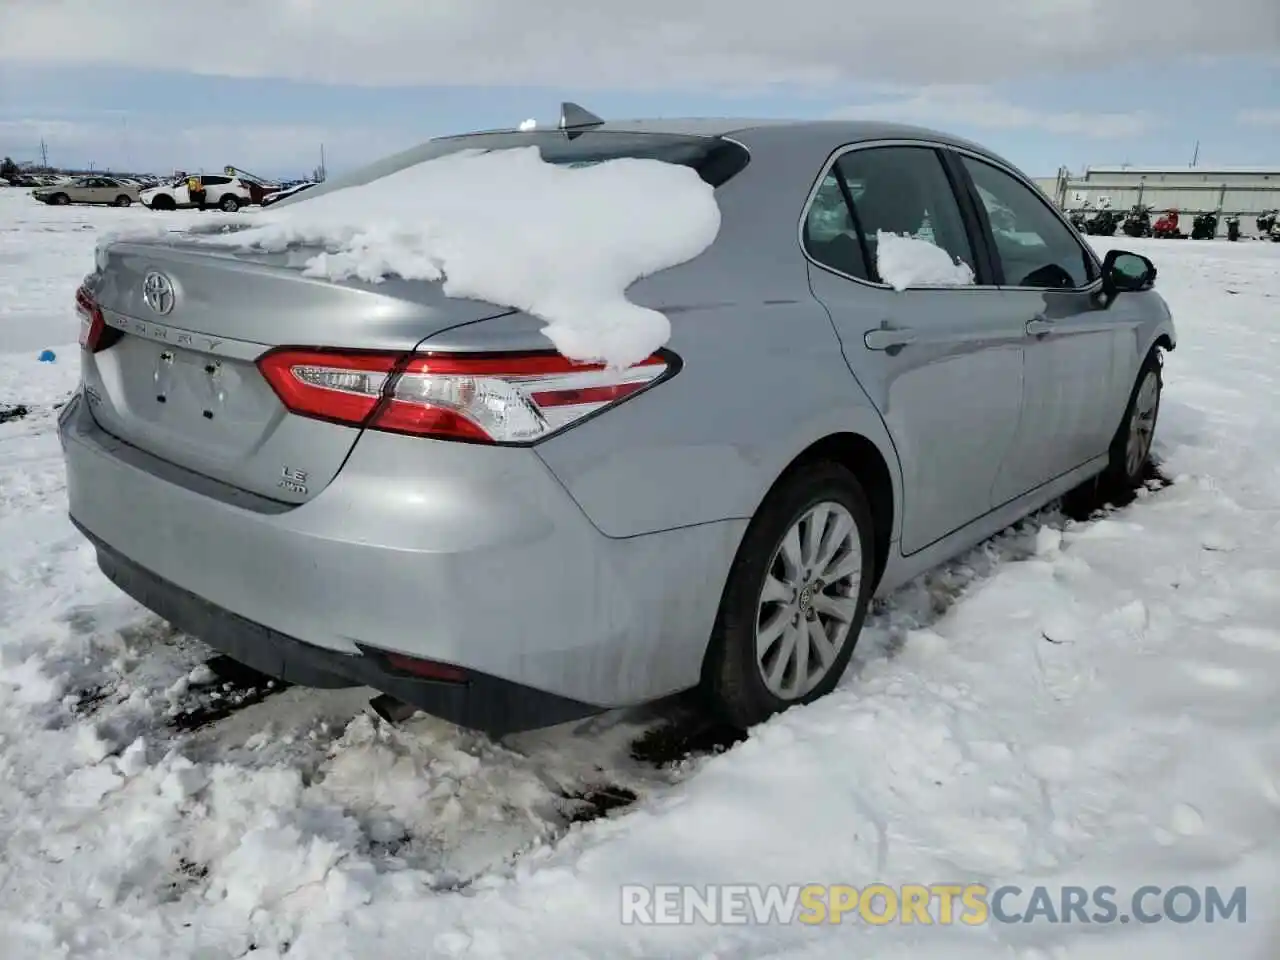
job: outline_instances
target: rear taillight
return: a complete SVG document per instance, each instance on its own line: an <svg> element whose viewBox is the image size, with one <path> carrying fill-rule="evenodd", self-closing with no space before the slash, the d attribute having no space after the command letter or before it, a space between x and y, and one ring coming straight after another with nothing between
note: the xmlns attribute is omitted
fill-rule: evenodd
<svg viewBox="0 0 1280 960"><path fill-rule="evenodd" d="M576 363L553 353L467 355L447 354L390 354L278 348L258 358L259 368L287 409L298 415L389 432L486 443L529 443L540 439L638 393L662 379L672 368L671 358L659 353L626 370L609 370L602 365Z"/></svg>
<svg viewBox="0 0 1280 960"><path fill-rule="evenodd" d="M79 345L90 353L95 353L112 345L119 337L119 333L106 325L103 313L91 294L86 287L82 286L76 291L75 308L80 322Z"/></svg>

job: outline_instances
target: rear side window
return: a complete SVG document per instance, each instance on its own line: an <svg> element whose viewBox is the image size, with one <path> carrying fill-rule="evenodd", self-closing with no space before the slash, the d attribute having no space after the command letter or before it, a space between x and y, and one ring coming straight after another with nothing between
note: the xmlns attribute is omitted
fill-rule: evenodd
<svg viewBox="0 0 1280 960"><path fill-rule="evenodd" d="M961 160L974 183L979 199L986 211L996 249L1004 274L1004 282L1009 286L1068 289L1087 286L1096 276L1096 269L1092 260L1070 230L1035 191L1010 174L986 162L963 156Z"/></svg>
<svg viewBox="0 0 1280 960"><path fill-rule="evenodd" d="M223 176L212 176L206 175L201 177L202 182L207 186L212 185L224 185L230 183L230 178Z"/></svg>
<svg viewBox="0 0 1280 960"><path fill-rule="evenodd" d="M877 234L882 231L929 241L947 251L951 256L974 268L975 260L957 200L937 152L929 147L893 146L850 151L837 160L836 167L856 192L855 212L869 252L873 273L876 260Z"/></svg>
<svg viewBox="0 0 1280 960"><path fill-rule="evenodd" d="M803 240L806 251L817 262L843 274L865 280L872 279L856 224L838 173L834 169L824 179L812 201L803 229Z"/></svg>
<svg viewBox="0 0 1280 960"><path fill-rule="evenodd" d="M815 261L850 276L883 283L876 266L879 232L903 235L931 242L974 269L976 263L967 230L948 176L936 151L931 147L890 146L851 150L838 159L817 192L805 221L806 250Z"/></svg>

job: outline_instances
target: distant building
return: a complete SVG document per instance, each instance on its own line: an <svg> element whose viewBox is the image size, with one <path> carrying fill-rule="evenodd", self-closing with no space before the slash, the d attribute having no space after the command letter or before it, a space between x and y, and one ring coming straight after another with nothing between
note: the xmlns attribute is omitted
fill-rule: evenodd
<svg viewBox="0 0 1280 960"><path fill-rule="evenodd" d="M1096 166L1086 168L1082 175L1071 174L1064 167L1055 178L1039 178L1036 183L1064 210L1110 208L1122 213L1139 202L1159 213L1175 208L1185 217L1208 212L1239 216L1245 232L1253 231L1255 217L1260 213L1280 208L1280 167L1201 167Z"/></svg>

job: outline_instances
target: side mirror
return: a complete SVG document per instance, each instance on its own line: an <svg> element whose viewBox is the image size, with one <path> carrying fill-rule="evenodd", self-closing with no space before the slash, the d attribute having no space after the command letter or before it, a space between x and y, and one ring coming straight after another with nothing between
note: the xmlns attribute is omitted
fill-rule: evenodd
<svg viewBox="0 0 1280 960"><path fill-rule="evenodd" d="M1106 296L1108 306L1120 292L1137 292L1152 289L1157 275L1156 267L1151 260L1141 255L1120 250L1111 250L1106 253L1102 266L1103 291Z"/></svg>

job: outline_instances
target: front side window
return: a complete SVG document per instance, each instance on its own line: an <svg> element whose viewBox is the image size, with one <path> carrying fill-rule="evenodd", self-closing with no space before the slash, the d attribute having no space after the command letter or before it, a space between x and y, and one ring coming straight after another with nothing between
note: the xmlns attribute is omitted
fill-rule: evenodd
<svg viewBox="0 0 1280 960"><path fill-rule="evenodd" d="M1011 286L1056 289L1084 288L1096 277L1096 271L1092 260L1070 230L1034 191L1015 177L993 165L962 155L962 161L972 180L989 220L997 254L1001 262L1005 284Z"/></svg>

